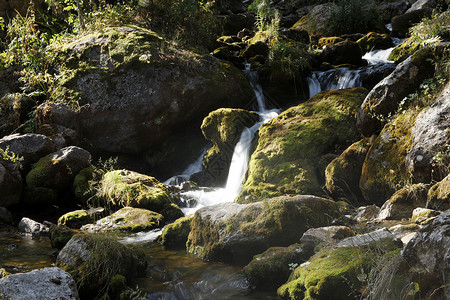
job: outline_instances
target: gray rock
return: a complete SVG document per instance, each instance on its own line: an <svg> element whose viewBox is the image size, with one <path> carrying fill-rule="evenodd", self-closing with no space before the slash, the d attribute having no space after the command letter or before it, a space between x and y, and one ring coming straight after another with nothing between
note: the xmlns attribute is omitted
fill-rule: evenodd
<svg viewBox="0 0 450 300"><path fill-rule="evenodd" d="M12 225L13 221L13 217L10 211L4 207L0 207L0 224L5 224Z"/></svg>
<svg viewBox="0 0 450 300"><path fill-rule="evenodd" d="M444 179L432 186L428 192L427 198L427 202L426 207L432 209L444 211L450 209L450 173Z"/></svg>
<svg viewBox="0 0 450 300"><path fill-rule="evenodd" d="M19 171L18 165L0 158L0 206L6 207L10 206L19 202L22 191L22 177Z"/></svg>
<svg viewBox="0 0 450 300"><path fill-rule="evenodd" d="M379 213L380 209L378 206L374 205L370 205L368 206L364 206L357 208L353 217L352 218L358 222L369 221L375 219Z"/></svg>
<svg viewBox="0 0 450 300"><path fill-rule="evenodd" d="M419 224L427 223L431 220L430 219L435 217L439 215L441 213L440 212L435 210L419 207L418 207L412 211L411 221L416 223Z"/></svg>
<svg viewBox="0 0 450 300"><path fill-rule="evenodd" d="M384 2L378 5L382 13L381 16L383 18L383 22L386 24L390 23L392 18L395 16L403 14L411 7L411 4L407 1L399 1L395 2Z"/></svg>
<svg viewBox="0 0 450 300"><path fill-rule="evenodd" d="M14 153L19 156L23 157L22 165L27 170L31 164L36 162L42 157L54 151L55 149L51 139L43 135L39 134L14 134L12 135L6 136L0 139L0 148L5 150L7 148Z"/></svg>
<svg viewBox="0 0 450 300"><path fill-rule="evenodd" d="M48 268L34 270L27 273L23 273L13 274L0 279L0 298L4 299L21 300L53 300L57 299L78 300L79 298L76 283L70 274L56 267Z"/></svg>
<svg viewBox="0 0 450 300"><path fill-rule="evenodd" d="M402 242L398 239L391 233L390 233L388 229L384 228L369 233L347 238L337 244L336 247L356 247L375 246L384 247L385 244L389 243L399 246L397 247L402 247Z"/></svg>
<svg viewBox="0 0 450 300"><path fill-rule="evenodd" d="M445 0L416 0L412 5L407 11L407 13L408 13L419 10L429 8L427 9L432 9L439 8L444 10L447 6L447 4Z"/></svg>
<svg viewBox="0 0 450 300"><path fill-rule="evenodd" d="M325 244L330 245L336 244L336 243L345 238L350 237L355 235L355 232L346 226L327 226L329 227L312 228L307 230L303 235L300 240L300 241L306 248L310 249L314 249L317 245L325 243Z"/></svg>
<svg viewBox="0 0 450 300"><path fill-rule="evenodd" d="M49 228L45 225L25 217L23 218L22 218L18 225L19 232L35 235L48 235L49 233Z"/></svg>
<svg viewBox="0 0 450 300"><path fill-rule="evenodd" d="M450 161L450 152L445 148L450 146L450 134L447 129L450 128L450 84L447 84L437 99L426 109L421 112L417 117L411 132L412 144L411 148L406 157L406 165L409 171L417 182L430 182L431 179L440 180L448 174L448 164Z"/></svg>

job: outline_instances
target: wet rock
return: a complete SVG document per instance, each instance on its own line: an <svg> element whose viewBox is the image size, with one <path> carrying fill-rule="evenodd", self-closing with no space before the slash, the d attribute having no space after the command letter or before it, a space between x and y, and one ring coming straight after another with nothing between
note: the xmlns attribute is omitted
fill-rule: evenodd
<svg viewBox="0 0 450 300"><path fill-rule="evenodd" d="M271 247L261 254L255 255L250 263L244 267L242 271L246 278L253 288L265 290L272 290L278 287L288 279L292 271L299 265L309 258L314 253L299 244L294 244L287 247Z"/></svg>
<svg viewBox="0 0 450 300"><path fill-rule="evenodd" d="M325 171L326 185L327 190L330 192L332 198L336 200L342 200L354 204L362 203L365 201L359 186L362 168L365 158L369 148L369 142L366 138L360 141L353 144L348 148L338 157L331 162L327 167Z"/></svg>
<svg viewBox="0 0 450 300"><path fill-rule="evenodd" d="M62 269L70 273L77 283L80 297L88 299L98 296L99 292L103 289L104 293L108 292L108 286L115 275L120 275L124 276L129 280L135 277L144 275L147 264L145 260L145 255L143 251L135 247L128 245L123 245L111 236L100 234L76 234L71 239L59 253L55 264Z"/></svg>
<svg viewBox="0 0 450 300"><path fill-rule="evenodd" d="M106 173L102 178L99 196L107 206L120 207L129 207L142 208L162 214L166 219L173 220L183 216L183 214L168 192L166 186L153 177L126 170L114 170Z"/></svg>
<svg viewBox="0 0 450 300"><path fill-rule="evenodd" d="M321 244L326 244L328 248L328 246L333 245L345 238L350 237L355 235L355 232L346 226L327 226L329 227L312 228L307 230L303 235L300 240L300 241L304 248L314 250L315 247Z"/></svg>
<svg viewBox="0 0 450 300"><path fill-rule="evenodd" d="M431 77L434 72L433 62L428 61L433 52L433 48L429 47L421 50L397 66L394 71L375 86L366 97L358 113L357 124L359 130L365 136L369 136L380 131L385 123L388 116L395 113L401 104L402 100L417 89L424 79Z"/></svg>
<svg viewBox="0 0 450 300"><path fill-rule="evenodd" d="M49 228L45 225L25 217L23 218L22 218L18 225L18 228L19 232L35 235L48 235L49 233Z"/></svg>
<svg viewBox="0 0 450 300"><path fill-rule="evenodd" d="M12 152L19 156L19 157L23 157L22 165L25 170L28 170L31 164L37 162L41 158L55 151L54 146L50 138L40 134L15 134L6 136L0 139L0 148L4 150L7 148Z"/></svg>
<svg viewBox="0 0 450 300"><path fill-rule="evenodd" d="M412 213L415 208L425 206L429 186L424 184L416 184L409 186L405 187L395 192L391 198L383 204L377 218L379 220L399 219L405 218L409 219L411 217Z"/></svg>
<svg viewBox="0 0 450 300"><path fill-rule="evenodd" d="M93 232L115 231L132 232L148 231L149 230L162 227L164 224L164 217L160 214L145 209L128 207L124 207L111 215L96 221L95 223L82 226L81 229L86 231Z"/></svg>
<svg viewBox="0 0 450 300"><path fill-rule="evenodd" d="M58 225L63 225L72 228L78 229L82 226L89 223L93 220L92 216L89 214L87 210L78 210L70 212L69 212L61 216L58 220Z"/></svg>
<svg viewBox="0 0 450 300"><path fill-rule="evenodd" d="M419 224L425 224L431 220L429 219L438 216L441 212L430 209L419 207L418 207L412 211L411 221L416 223Z"/></svg>
<svg viewBox="0 0 450 300"><path fill-rule="evenodd" d="M448 129L450 126L450 83L443 90L437 99L427 108L420 113L417 117L411 132L412 145L410 150L406 157L406 162L407 168L416 182L429 182L432 180L441 180L449 173L448 165L450 161L450 144L449 140L450 136Z"/></svg>
<svg viewBox="0 0 450 300"><path fill-rule="evenodd" d="M427 198L427 202L426 207L431 209L443 211L450 209L450 175L447 175L443 180L439 182L432 186L428 192Z"/></svg>
<svg viewBox="0 0 450 300"><path fill-rule="evenodd" d="M165 226L163 232L162 232L160 241L162 245L166 247L173 248L186 248L186 244L191 227L190 226L193 216L183 217L178 219L173 223L169 224Z"/></svg>
<svg viewBox="0 0 450 300"><path fill-rule="evenodd" d="M10 161L7 161L0 157L0 192L2 196L0 198L0 206L7 207L17 203L20 201L22 190L22 177L19 170L19 165Z"/></svg>
<svg viewBox="0 0 450 300"><path fill-rule="evenodd" d="M360 47L357 43L349 41L343 41L327 47L323 50L320 56L323 62L327 62L333 65L348 64L359 66L364 64L364 61L362 59L362 52Z"/></svg>
<svg viewBox="0 0 450 300"><path fill-rule="evenodd" d="M43 187L57 190L61 190L70 187L76 175L81 170L89 166L91 160L91 156L89 152L81 148L74 146L70 146L48 155L40 159L32 170L26 175L26 182L28 186L35 187Z"/></svg>
<svg viewBox="0 0 450 300"><path fill-rule="evenodd" d="M197 211L191 223L191 231L188 238L187 245L188 251L198 255L208 261L216 261L242 263L248 263L254 255L260 253L273 246L286 246L299 240L308 227L329 226L333 220L341 216L338 210L337 204L332 201L313 196L305 196L282 196L261 202L249 204L225 203L203 208Z"/></svg>
<svg viewBox="0 0 450 300"><path fill-rule="evenodd" d="M4 207L0 207L0 224L4 224L11 225L13 224L13 217L10 211Z"/></svg>
<svg viewBox="0 0 450 300"><path fill-rule="evenodd" d="M441 288L448 283L442 275L450 273L450 269L448 249L450 249L450 212L447 211L434 219L419 231L417 235L405 246L403 253L403 257L411 268L409 271L412 276L412 280L419 283L421 294L427 299L433 292L436 299L445 299L448 294L448 288Z"/></svg>
<svg viewBox="0 0 450 300"><path fill-rule="evenodd" d="M402 242L398 239L391 233L390 233L388 229L384 228L369 233L347 238L338 243L337 243L336 247L356 247L358 248L370 246L373 247L391 247L395 248L399 248L403 246Z"/></svg>
<svg viewBox="0 0 450 300"><path fill-rule="evenodd" d="M323 195L322 189L324 169L317 171L317 162L337 149L345 149L360 138L355 127L349 126L355 122L354 115L367 92L363 87L354 89L336 90L318 94L306 102L286 110L277 117L259 127L259 135L256 148L250 158L248 174L241 193L237 201L244 203L253 202L287 193L292 194L304 194ZM325 165L332 160L328 160Z"/></svg>
<svg viewBox="0 0 450 300"><path fill-rule="evenodd" d="M0 279L0 297L7 299L28 300L42 300L59 299L76 300L80 299L78 293L76 283L70 274L56 267L39 269L26 273L13 274Z"/></svg>

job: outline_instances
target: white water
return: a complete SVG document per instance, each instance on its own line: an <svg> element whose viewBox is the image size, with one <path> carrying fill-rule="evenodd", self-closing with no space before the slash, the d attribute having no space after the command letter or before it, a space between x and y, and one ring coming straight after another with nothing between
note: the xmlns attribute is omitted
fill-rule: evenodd
<svg viewBox="0 0 450 300"><path fill-rule="evenodd" d="M393 38L394 47L389 48L387 49L377 50L373 50L366 53L362 58L368 61L369 65L373 65L391 63L395 63L392 61L388 60L388 58L391 53L395 47L404 41L404 39Z"/></svg>
<svg viewBox="0 0 450 300"><path fill-rule="evenodd" d="M249 66L246 66L246 72L250 79L250 84L253 88L258 105L258 113L261 120L249 128L245 128L241 134L240 138L234 149L230 167L225 188L221 188L213 191L198 190L185 192L179 196L187 202L190 199L195 199L196 206L181 208L185 215L193 214L197 210L206 206L227 202L232 202L238 195L241 189L242 182L247 171L251 145L254 136L260 126L278 115L279 110L268 110L265 106L265 101L263 91L261 86L258 82L257 71L251 71Z"/></svg>
<svg viewBox="0 0 450 300"><path fill-rule="evenodd" d="M201 171L202 169L202 163L203 157L206 153L207 149L206 147L205 149L203 149L199 157L193 162L179 175L174 176L170 178L163 182L166 185L178 185L185 181L189 180L190 176Z"/></svg>
<svg viewBox="0 0 450 300"><path fill-rule="evenodd" d="M309 87L309 97L311 97L322 91L329 91L335 89L340 89L351 88L361 86L361 81L360 76L361 70L351 70L347 67L343 67L321 72L323 71L316 71L312 72L311 76L307 78L308 83Z"/></svg>

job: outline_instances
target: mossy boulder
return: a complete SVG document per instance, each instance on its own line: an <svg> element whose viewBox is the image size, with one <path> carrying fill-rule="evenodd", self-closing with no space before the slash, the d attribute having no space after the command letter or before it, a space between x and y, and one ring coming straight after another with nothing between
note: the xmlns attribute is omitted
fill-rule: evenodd
<svg viewBox="0 0 450 300"><path fill-rule="evenodd" d="M342 200L349 203L356 204L365 202L361 191L359 185L363 164L370 145L368 139L363 139L353 144L348 148L338 157L333 160L327 167L325 171L326 185L327 190L329 191L333 199L338 200Z"/></svg>
<svg viewBox="0 0 450 300"><path fill-rule="evenodd" d="M89 166L89 167L83 169L79 171L77 175L75 176L72 187L75 197L85 202L94 195L90 188L90 186L89 181L93 179L94 168L93 166Z"/></svg>
<svg viewBox="0 0 450 300"><path fill-rule="evenodd" d="M69 212L61 216L58 220L58 225L63 225L72 228L80 228L80 227L93 221L93 219L87 210L78 210L70 212Z"/></svg>
<svg viewBox="0 0 450 300"><path fill-rule="evenodd" d="M309 258L314 253L310 250L306 250L301 244L294 244L287 247L271 247L261 254L255 255L250 263L243 268L242 272L252 287L265 290L274 290L287 280L292 271L299 265Z"/></svg>
<svg viewBox="0 0 450 300"><path fill-rule="evenodd" d="M35 187L25 186L22 191L21 201L25 204L31 207L37 207L48 206L57 204L58 200L58 194L57 190L49 188L43 187Z"/></svg>
<svg viewBox="0 0 450 300"><path fill-rule="evenodd" d="M413 37L409 37L402 42L393 49L388 58L388 60L392 61L401 62L405 60L416 51L420 48L421 48L421 46L420 42L415 41Z"/></svg>
<svg viewBox="0 0 450 300"><path fill-rule="evenodd" d="M413 210L411 218L410 217L411 222L414 222L418 224L426 225L433 218L439 215L441 213L438 211L421 207L417 207L417 208Z"/></svg>
<svg viewBox="0 0 450 300"><path fill-rule="evenodd" d="M358 274L369 270L372 255L359 248L353 247L344 247L346 248L327 249L322 251L315 255L307 262L297 267L291 275L288 281L278 289L277 294L284 299L354 299L355 295L358 295L358 289L363 285L358 279Z"/></svg>
<svg viewBox="0 0 450 300"><path fill-rule="evenodd" d="M411 130L418 113L415 109L408 109L404 114L400 114L385 126L378 137L373 142L368 152L363 165L360 182L360 187L365 199L367 203L374 204L381 206L399 189L405 186L411 179L406 167L406 157L411 147Z"/></svg>
<svg viewBox="0 0 450 300"><path fill-rule="evenodd" d="M124 276L128 281L135 277L144 275L147 264L143 250L129 245L124 245L119 242L112 236L103 234L78 234L73 237L59 253L55 264L62 269L70 273L76 282L79 293L81 298L91 299L96 297L100 297L108 292L111 279L118 274Z"/></svg>
<svg viewBox="0 0 450 300"><path fill-rule="evenodd" d="M355 42L344 40L346 41L339 42L329 46L325 47L320 55L320 59L324 62L328 63L332 65L336 65L347 64L359 66L365 64L365 62L362 58L363 53L359 45Z"/></svg>
<svg viewBox="0 0 450 300"><path fill-rule="evenodd" d="M365 88L356 88L319 93L306 102L288 109L275 118L260 127L256 148L250 159L248 174L238 201L242 203L258 201L264 198L278 196L284 194L310 194L323 195L321 187L323 183L319 178L323 178L323 175L317 175L316 163L322 157L345 149L352 143L361 138L356 128L350 125L356 122L356 112L367 92Z"/></svg>
<svg viewBox="0 0 450 300"><path fill-rule="evenodd" d="M104 201L106 205L110 205L114 207L131 207L147 209L162 214L166 219L173 220L183 216L183 214L170 195L165 185L161 183L153 177L126 170L116 170L105 173L100 184L100 192L99 197Z"/></svg>
<svg viewBox="0 0 450 300"><path fill-rule="evenodd" d="M70 146L48 155L40 159L27 175L26 180L27 185L31 187L41 187L59 190L63 190L71 186L76 174L81 170L89 166L91 160L91 156L89 152L81 148L74 146Z"/></svg>
<svg viewBox="0 0 450 300"><path fill-rule="evenodd" d="M49 229L50 237L51 244L53 248L60 250L62 249L77 232L74 230L66 226L61 225L55 226L57 225L51 225Z"/></svg>
<svg viewBox="0 0 450 300"><path fill-rule="evenodd" d="M166 225L161 235L160 241L163 246L170 248L185 248L188 237L190 230L190 226L193 216L183 217L178 219L173 223Z"/></svg>
<svg viewBox="0 0 450 300"><path fill-rule="evenodd" d="M444 211L450 209L450 174L444 178L444 179L432 186L428 192L427 199L427 205L426 203L427 208Z"/></svg>
<svg viewBox="0 0 450 300"><path fill-rule="evenodd" d="M239 69L230 64L219 60L209 55L202 56L174 46L152 31L135 27L121 27L119 28L106 28L102 31L86 35L57 49L55 64L61 67L60 78L52 88L52 97L81 108L75 112L77 128L80 138L90 145L89 150L131 154L141 153L159 146L161 142L187 124L194 124L197 129L208 113L220 107L239 107L245 105L253 94L246 77ZM63 120L58 124L70 128L73 119Z"/></svg>
<svg viewBox="0 0 450 300"><path fill-rule="evenodd" d="M339 37L321 37L318 41L317 46L321 48L322 48L326 46L331 46L337 43L345 41L343 38Z"/></svg>
<svg viewBox="0 0 450 300"><path fill-rule="evenodd" d="M292 26L291 29L303 29L308 31L309 35L321 35L328 36L333 35L328 25L333 13L337 9L337 5L334 3L326 3L324 4L316 5L307 15L303 17Z"/></svg>
<svg viewBox="0 0 450 300"><path fill-rule="evenodd" d="M203 208L196 212L191 223L191 229L186 246L189 251L208 261L217 261L247 264L253 256L264 251L270 247L277 246L287 246L298 241L302 234L310 227L317 227L330 225L333 220L341 217L337 204L330 200L313 196L282 196L261 202L249 204L225 203Z"/></svg>
<svg viewBox="0 0 450 300"><path fill-rule="evenodd" d="M153 229L162 227L164 224L164 216L158 213L145 209L139 208L125 207L110 215L97 221L93 224L84 225L81 229L92 232L118 231L127 232L133 232L148 231Z"/></svg>
<svg viewBox="0 0 450 300"><path fill-rule="evenodd" d="M355 232L347 226L326 226L328 227L311 228L306 231L301 237L300 241L304 249L316 252L323 247L328 247L333 246L343 239L345 238L354 236Z"/></svg>
<svg viewBox="0 0 450 300"><path fill-rule="evenodd" d="M256 112L251 112L241 109L235 109L221 108L210 113L203 121L201 129L205 138L211 141L213 145L206 153L203 158L202 168L202 172L195 175L192 179L202 185L211 186L223 186L226 182L235 146L238 142L243 130L252 126L259 121L259 116Z"/></svg>
<svg viewBox="0 0 450 300"><path fill-rule="evenodd" d="M392 39L389 35L385 34L381 34L374 32L370 32L365 36L357 41L357 43L360 47L364 53L372 50L381 49L387 49L393 47L393 43Z"/></svg>
<svg viewBox="0 0 450 300"><path fill-rule="evenodd" d="M424 207L426 202L429 185L419 183L421 184L416 184L402 188L396 191L389 200L384 203L377 218L381 220L391 219L395 219L410 218L414 209L418 207Z"/></svg>

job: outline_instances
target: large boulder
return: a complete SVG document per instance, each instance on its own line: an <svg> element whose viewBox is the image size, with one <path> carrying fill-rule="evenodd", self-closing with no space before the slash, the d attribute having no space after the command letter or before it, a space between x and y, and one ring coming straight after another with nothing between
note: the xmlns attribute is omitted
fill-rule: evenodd
<svg viewBox="0 0 450 300"><path fill-rule="evenodd" d="M178 219L173 223L166 225L161 235L160 241L163 246L171 248L185 248L186 244L190 231L190 226L193 216L183 217Z"/></svg>
<svg viewBox="0 0 450 300"><path fill-rule="evenodd" d="M188 250L208 261L216 261L242 263L248 263L254 255L260 253L273 246L286 246L298 241L304 232L310 227L329 226L334 219L341 217L337 204L330 200L313 196L299 195L301 196L282 196L261 202L249 204L225 203L203 208L197 211L191 223L191 231L186 245Z"/></svg>
<svg viewBox="0 0 450 300"><path fill-rule="evenodd" d="M368 140L364 139L353 144L348 148L338 157L333 160L327 167L325 171L326 187L333 199L340 200L354 204L362 203L364 202L364 198L360 189L359 185L361 174L363 164L370 145Z"/></svg>
<svg viewBox="0 0 450 300"><path fill-rule="evenodd" d="M129 232L149 231L149 230L162 227L164 224L164 218L161 214L153 212L149 210L140 208L124 207L111 215L96 221L95 223L82 226L81 229L92 232L118 231Z"/></svg>
<svg viewBox="0 0 450 300"><path fill-rule="evenodd" d="M444 0L416 0L407 11L408 13L414 11L428 8L429 9L435 9L442 10L442 11L446 9L448 5L448 1Z"/></svg>
<svg viewBox="0 0 450 300"><path fill-rule="evenodd" d="M19 165L3 158L0 152L0 192L2 196L0 198L0 206L7 207L17 203L20 201L22 190L22 177L19 170Z"/></svg>
<svg viewBox="0 0 450 300"><path fill-rule="evenodd" d="M75 177L79 171L89 166L91 160L91 156L89 152L81 148L74 146L70 146L48 155L40 159L27 175L26 180L27 185L31 187L42 187L57 190L63 190L71 186Z"/></svg>
<svg viewBox="0 0 450 300"><path fill-rule="evenodd" d="M310 35L323 35L328 36L333 33L330 32L329 23L333 13L337 9L337 5L334 3L327 3L323 4L317 5L310 11L309 11L308 15L303 17L290 28L294 30L299 29L299 30L303 29L307 30Z"/></svg>
<svg viewBox="0 0 450 300"><path fill-rule="evenodd" d="M348 64L355 65L359 66L364 64L364 61L362 59L362 51L360 46L358 43L346 40L347 41L339 42L330 46L325 47L320 56L321 60L330 64L335 65Z"/></svg>
<svg viewBox="0 0 450 300"><path fill-rule="evenodd" d="M53 88L53 98L81 106L75 115L79 135L90 147L94 151L102 151L133 154L141 153L157 145L186 124L191 123L199 126L204 117L211 111L220 107L238 107L244 104L252 97L253 93L244 74L232 65L222 62L208 55L202 56L172 46L154 32L139 28L124 27L120 28L108 28L103 31L86 36L66 45L60 49L56 63L66 68ZM62 125L70 128L73 119L63 120Z"/></svg>
<svg viewBox="0 0 450 300"><path fill-rule="evenodd" d="M25 300L49 300L56 299L79 300L79 297L76 283L70 274L57 267L53 267L34 270L30 272L13 274L0 279L0 298L4 299Z"/></svg>
<svg viewBox="0 0 450 300"><path fill-rule="evenodd" d="M406 37L409 31L410 27L418 23L425 17L429 17L432 13L432 9L428 8L421 8L423 9L418 9L404 13L404 14L393 17L391 22L392 24L392 30L391 35L397 37Z"/></svg>
<svg viewBox="0 0 450 300"><path fill-rule="evenodd" d="M385 34L381 34L373 32L370 32L365 36L357 41L357 43L361 48L364 53L377 49L387 49L393 47L393 43L392 39L389 35Z"/></svg>
<svg viewBox="0 0 450 300"><path fill-rule="evenodd" d="M447 84L438 97L430 106L422 111L417 117L411 132L412 145L410 150L406 157L406 164L408 169L415 181L428 183L432 180L438 181L444 178L449 173L450 155L450 134L449 130L450 126L450 84Z"/></svg>
<svg viewBox="0 0 450 300"><path fill-rule="evenodd" d="M391 23L391 19L396 16L399 15L404 14L411 6L411 4L407 1L396 1L394 2L384 2L379 4L379 9L381 13L381 18L383 19L383 23L386 24Z"/></svg>
<svg viewBox="0 0 450 300"><path fill-rule="evenodd" d="M69 241L59 253L56 261L56 265L71 274L77 283L81 298L90 299L107 293L113 279L117 275L125 276L129 280L135 277L142 275L145 271L146 266L145 255L142 250L126 245L121 244L114 237L101 234L77 234Z"/></svg>
<svg viewBox="0 0 450 300"><path fill-rule="evenodd" d="M131 207L147 209L162 214L166 219L173 220L183 216L183 214L170 195L165 185L161 183L153 177L126 170L116 170L105 173L100 183L100 193L98 196L104 201L106 206L121 207Z"/></svg>
<svg viewBox="0 0 450 300"><path fill-rule="evenodd" d="M358 113L357 127L364 136L369 136L380 131L386 122L387 118L401 108L402 102L408 95L416 91L423 80L432 77L434 70L434 64L429 58L433 55L434 49L430 46L415 53L414 55L398 65L394 71L375 86L366 97Z"/></svg>
<svg viewBox="0 0 450 300"><path fill-rule="evenodd" d="M259 114L240 109L233 109L221 108L210 113L203 121L201 129L205 138L211 141L213 145L206 153L203 158L202 168L202 172L191 178L203 186L220 186L225 185L235 146L239 140L243 130L252 126L259 121Z"/></svg>
<svg viewBox="0 0 450 300"><path fill-rule="evenodd" d="M338 90L319 93L306 102L288 109L270 121L259 128L259 136L255 150L250 158L248 174L238 201L246 203L284 194L308 194L323 195L322 186L325 180L324 175L325 167L335 156L329 156L339 149L345 149L352 143L359 140L360 136L355 127L348 124L355 124L355 114L362 100L368 92L363 88L352 89Z"/></svg>
<svg viewBox="0 0 450 300"><path fill-rule="evenodd" d="M423 228L419 230L418 234L406 245L403 252L403 256L408 264L412 268L408 271L412 276L412 280L420 285L421 294L426 298L431 300L430 295L433 294L435 299L446 299L449 293L448 282L444 274L450 274L449 256L448 249L450 249L450 211L447 210Z"/></svg>

